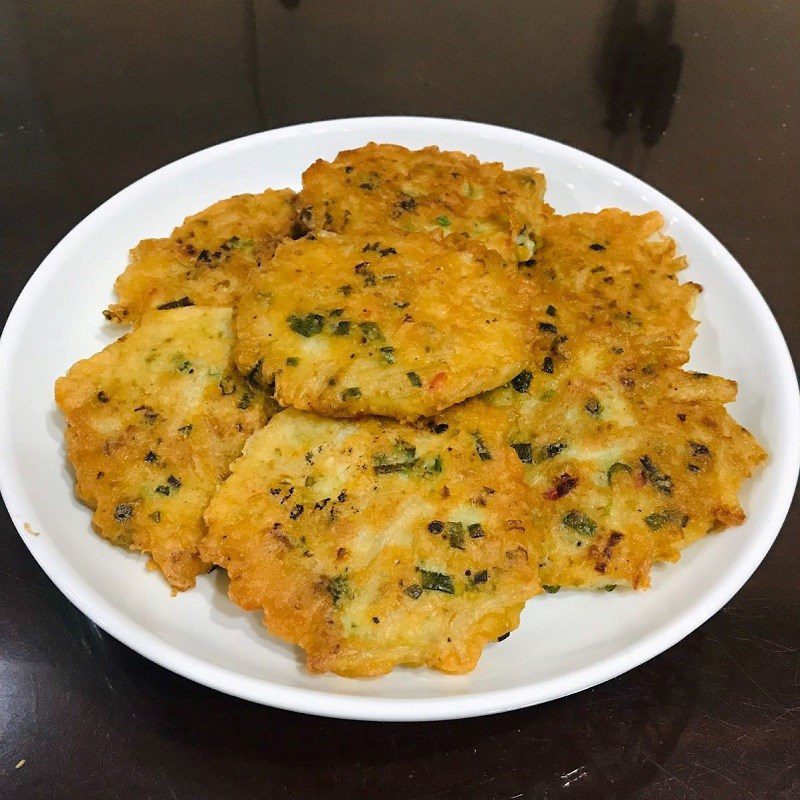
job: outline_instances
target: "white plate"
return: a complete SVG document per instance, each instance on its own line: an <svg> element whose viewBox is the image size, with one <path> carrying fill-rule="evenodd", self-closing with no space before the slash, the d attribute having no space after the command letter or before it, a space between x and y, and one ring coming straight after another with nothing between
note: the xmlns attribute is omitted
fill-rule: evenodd
<svg viewBox="0 0 800 800"><path fill-rule="evenodd" d="M16 527L29 550L62 592L100 627L141 654L175 672L232 695L283 708L329 716L381 720L422 720L467 717L522 707L570 694L621 674L669 648L720 609L755 570L775 538L789 508L800 460L800 409L797 382L785 342L768 307L741 267L711 234L677 205L639 180L581 151L526 133L469 122L419 118L388 117L321 122L265 132L213 147L160 169L111 198L67 235L35 272L12 311L0 342L0 487ZM299 187L301 173L311 162L374 140L419 147L431 144L505 162L511 168L534 165L543 169L548 179L547 199L560 213L617 206L635 212L658 209L691 265L683 277L705 285L697 312L702 322L691 365L738 380L741 395L730 411L759 438L772 457L742 491L748 523L688 548L679 564L654 569L652 589L645 593L562 592L533 599L525 610L520 628L505 642L489 646L474 673L453 678L423 670L400 670L379 679L355 680L307 674L295 650L265 634L256 615L239 612L226 597L224 576L218 571L200 579L197 589L174 598L158 574L145 572L144 558L113 547L91 532L88 510L76 501L64 455L62 422L53 403L53 383L75 360L90 355L109 342L115 333L99 314L112 298L112 282L125 263L128 249L141 238L166 235L186 215L234 193L286 186Z"/></svg>

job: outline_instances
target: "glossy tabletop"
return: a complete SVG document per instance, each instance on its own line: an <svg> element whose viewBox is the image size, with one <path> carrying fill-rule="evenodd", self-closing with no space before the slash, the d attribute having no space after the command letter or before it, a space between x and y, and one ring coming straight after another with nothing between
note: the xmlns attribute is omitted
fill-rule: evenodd
<svg viewBox="0 0 800 800"><path fill-rule="evenodd" d="M677 201L708 227L736 256L770 303L796 357L800 349L800 184L795 175L800 157L800 6L796 2L583 0L445 3L423 0L324 3L319 0L143 0L112 3L95 0L0 1L0 320L4 320L23 285L44 256L75 223L110 195L151 170L190 152L244 134L303 121L348 116L407 114L475 119L533 132L584 149L637 175ZM301 716L235 700L173 675L138 656L102 632L62 597L23 547L3 507L0 520L0 797L99 800L110 798L226 798L474 800L753 798L800 799L800 512L795 501L781 535L757 573L725 608L688 638L652 661L604 685L546 705L481 719L425 724L356 723Z"/></svg>

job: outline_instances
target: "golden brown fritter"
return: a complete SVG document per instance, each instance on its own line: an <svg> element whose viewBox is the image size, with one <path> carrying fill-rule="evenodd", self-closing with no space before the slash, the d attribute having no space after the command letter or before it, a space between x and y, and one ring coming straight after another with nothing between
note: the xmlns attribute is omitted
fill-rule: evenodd
<svg viewBox="0 0 800 800"><path fill-rule="evenodd" d="M295 224L294 191L286 190L268 190L259 194L242 194L220 201L190 217L167 238L142 240L131 252L129 265L114 284L120 301L104 312L108 319L116 322L137 324L145 312L152 310L191 306L232 307L242 290L270 260L279 242L292 233Z"/></svg>
<svg viewBox="0 0 800 800"><path fill-rule="evenodd" d="M388 225L404 232L439 230L473 238L512 261L526 261L533 256L544 214L545 177L533 168L506 171L500 163L481 163L476 157L457 152L444 152L435 146L413 151L397 145L371 143L359 149L341 152L333 162L318 160L303 174L303 188L298 198L301 222L310 230L327 230L340 233L366 232L385 229Z"/></svg>
<svg viewBox="0 0 800 800"><path fill-rule="evenodd" d="M400 234L388 231L345 236L323 232L281 245L267 271L259 275L242 298L236 313L236 358L241 371L266 382L274 378L279 403L335 416L378 414L407 420L436 412L477 393L502 384L516 374L528 359L531 335L529 294L521 292L515 266L507 266L497 254L475 243L428 234Z"/></svg>
<svg viewBox="0 0 800 800"><path fill-rule="evenodd" d="M547 351L554 344L553 360L557 361L560 341L558 332L548 339L547 326L590 331L595 335L620 336L634 340L642 358L678 365L687 362L697 323L690 315L702 287L692 282L680 283L676 274L687 266L685 258L676 256L674 241L662 233L663 219L657 211L635 216L617 209L606 209L594 214L583 213L548 217L542 236L543 243L534 261L520 267L519 272L531 292L536 309L536 321L544 335L539 338Z"/></svg>
<svg viewBox="0 0 800 800"><path fill-rule="evenodd" d="M436 425L415 427L380 419L335 420L291 409L278 413L264 429L253 436L205 514L209 532L200 544L203 557L229 570L231 599L247 610L263 610L265 625L272 633L304 648L311 672L334 672L348 677L386 674L398 665L424 665L455 674L473 669L485 644L515 628L524 602L539 591L536 569L539 545L530 524L530 499L520 461L504 441L504 416L481 403L476 407L469 402L444 414Z"/></svg>
<svg viewBox="0 0 800 800"><path fill-rule="evenodd" d="M227 473L230 463L239 455L247 436L267 420L267 409L274 408L261 391L249 385L234 370L232 355L231 309L187 308L145 314L141 326L90 358L76 363L55 385L56 402L67 420L66 434L69 459L75 469L77 494L94 511L93 524L102 536L117 544L149 554L175 590L193 587L196 576L210 567L198 555L197 544L204 531L202 514L209 498Z"/></svg>
<svg viewBox="0 0 800 800"><path fill-rule="evenodd" d="M577 214L548 221L536 264L525 268L526 280L540 307L535 317L538 333L531 364L505 387L485 395L486 402L506 410L512 420L512 443L526 467L526 477L534 491L535 523L544 534L540 577L545 586L599 587L618 584L647 587L652 563L677 560L680 548L712 531L743 522L744 515L736 496L740 485L766 456L754 438L730 417L723 406L735 398L735 383L678 369L686 360L696 324L688 312L700 287L678 283L674 274L684 263L675 257L672 241L656 235L662 221L657 213L635 218L614 209L595 215Z"/></svg>
<svg viewBox="0 0 800 800"><path fill-rule="evenodd" d="M494 406L505 408L515 422L511 442L526 467L527 479L534 492L535 526L543 532L543 551L540 576L544 585L598 587L623 583L639 588L648 586L650 566L657 561L677 561L680 548L707 534L744 521L744 514L736 498L739 487L766 455L750 434L732 419L723 406L735 398L734 382L668 367L647 375L630 355L615 355L606 347L606 355L596 352L591 360L595 366L602 361L602 371L581 372L565 368L551 376L538 372L523 392L510 387L491 393L487 398Z"/></svg>

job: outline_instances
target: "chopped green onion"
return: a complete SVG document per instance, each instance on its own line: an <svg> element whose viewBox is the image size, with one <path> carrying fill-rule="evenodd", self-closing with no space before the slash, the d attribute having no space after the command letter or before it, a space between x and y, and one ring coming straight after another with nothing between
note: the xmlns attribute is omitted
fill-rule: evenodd
<svg viewBox="0 0 800 800"><path fill-rule="evenodd" d="M562 519L562 523L566 526L574 530L583 536L592 536L596 533L597 527L596 523L590 518L576 509L567 513Z"/></svg>
<svg viewBox="0 0 800 800"><path fill-rule="evenodd" d="M531 372L527 370L524 370L511 380L511 385L514 390L520 393L524 393L528 392L532 378Z"/></svg>
<svg viewBox="0 0 800 800"><path fill-rule="evenodd" d="M262 369L263 359L259 359L244 377L248 382L257 387L261 387L263 378Z"/></svg>
<svg viewBox="0 0 800 800"><path fill-rule="evenodd" d="M384 339L384 337L379 326L374 322L369 321L365 322L359 322L358 325L366 339L370 341L380 341Z"/></svg>
<svg viewBox="0 0 800 800"><path fill-rule="evenodd" d="M481 461L485 461L492 460L492 455L486 446L479 432L473 432L472 436L474 441L476 451Z"/></svg>
<svg viewBox="0 0 800 800"><path fill-rule="evenodd" d="M465 533L463 524L459 522L448 522L447 525L449 543L452 548L461 550L465 549Z"/></svg>
<svg viewBox="0 0 800 800"><path fill-rule="evenodd" d="M689 516L675 509L664 509L661 511L650 514L644 518L644 521L651 530L657 531L666 524L670 523L678 525L682 528L688 524Z"/></svg>
<svg viewBox="0 0 800 800"><path fill-rule="evenodd" d="M421 583L422 589L430 591L437 591L449 594L454 594L454 586L452 577L447 574L420 569Z"/></svg>
<svg viewBox="0 0 800 800"><path fill-rule="evenodd" d="M389 346L385 347L381 347L380 352L382 355L383 359L386 363L391 364L395 363L395 351L393 347Z"/></svg>
<svg viewBox="0 0 800 800"><path fill-rule="evenodd" d="M374 470L376 474L386 474L400 472L409 469L415 465L417 460L416 455L416 448L405 441L398 440L393 453L389 455L380 453L374 457Z"/></svg>
<svg viewBox="0 0 800 800"><path fill-rule="evenodd" d="M323 328L324 318L319 314L310 313L302 317L295 315L291 315L287 318L287 322L291 330L307 338L311 337L320 333Z"/></svg>
<svg viewBox="0 0 800 800"><path fill-rule="evenodd" d="M485 533L480 523L475 523L468 525L469 538L481 538L485 536Z"/></svg>
<svg viewBox="0 0 800 800"><path fill-rule="evenodd" d="M420 465L425 475L441 474L443 468L442 459L440 455L429 456L422 461Z"/></svg>
<svg viewBox="0 0 800 800"><path fill-rule="evenodd" d="M327 590L332 598L335 607L343 599L351 599L353 595L350 589L347 576L342 575L328 579Z"/></svg>
<svg viewBox="0 0 800 800"><path fill-rule="evenodd" d="M659 491L664 494L668 495L672 494L673 488L673 482L670 476L661 472L657 466L653 463L649 456L646 455L639 459L645 475L651 484Z"/></svg>
<svg viewBox="0 0 800 800"><path fill-rule="evenodd" d="M157 306L157 310L169 310L177 308L193 306L195 304L187 295L176 300L170 301Z"/></svg>
<svg viewBox="0 0 800 800"><path fill-rule="evenodd" d="M521 462L529 464L533 462L532 444L528 442L523 443L512 443L512 447L516 452Z"/></svg>
<svg viewBox="0 0 800 800"><path fill-rule="evenodd" d="M568 443L562 440L559 440L538 449L534 457L534 462L539 463L555 457L568 447Z"/></svg>

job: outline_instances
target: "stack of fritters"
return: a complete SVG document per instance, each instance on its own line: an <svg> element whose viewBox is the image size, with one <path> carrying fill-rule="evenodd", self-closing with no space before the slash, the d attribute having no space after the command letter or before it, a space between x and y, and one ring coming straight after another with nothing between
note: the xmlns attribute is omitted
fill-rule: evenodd
<svg viewBox="0 0 800 800"><path fill-rule="evenodd" d="M731 381L683 370L696 327L690 313L700 287L676 279L684 265L656 212L636 217L615 209L560 217L544 203L544 178L536 169L508 170L459 153L371 144L308 168L298 197L288 190L230 198L190 218L167 239L141 242L116 286L121 301L104 312L109 319L138 326L94 358L77 363L57 384L56 399L67 419L68 451L81 499L95 509L94 525L105 538L149 554L175 589L189 588L214 563L229 571L231 598L245 609L260 609L271 632L305 649L308 669L351 676L384 674L402 663L461 673L473 668L485 644L515 628L524 603L543 589L647 587L652 563L676 560L683 545L744 519L737 488L766 454L724 409L737 390Z"/></svg>

